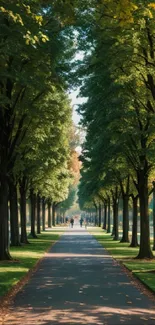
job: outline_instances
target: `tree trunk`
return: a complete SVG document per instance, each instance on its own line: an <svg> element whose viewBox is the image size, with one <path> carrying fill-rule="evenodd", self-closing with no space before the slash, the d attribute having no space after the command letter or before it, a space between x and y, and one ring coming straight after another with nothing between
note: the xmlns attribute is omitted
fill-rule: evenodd
<svg viewBox="0 0 155 325"><path fill-rule="evenodd" d="M41 195L37 194L37 234L40 234L41 233L40 218L40 196Z"/></svg>
<svg viewBox="0 0 155 325"><path fill-rule="evenodd" d="M153 182L153 250L155 250L155 182Z"/></svg>
<svg viewBox="0 0 155 325"><path fill-rule="evenodd" d="M11 245L14 246L20 246L19 234L19 230L18 213L18 207L17 190L17 185L13 182L13 178L12 181L10 178L9 185L9 192L10 210L10 221L11 239Z"/></svg>
<svg viewBox="0 0 155 325"><path fill-rule="evenodd" d="M110 215L110 198L108 198L108 222L107 233L110 233L111 224Z"/></svg>
<svg viewBox="0 0 155 325"><path fill-rule="evenodd" d="M21 180L19 188L20 190L20 208L21 224L21 243L25 244L29 244L27 237L26 222L26 181L24 177L23 176L22 182Z"/></svg>
<svg viewBox="0 0 155 325"><path fill-rule="evenodd" d="M132 232L132 238L131 242L130 247L136 247L138 246L137 231L137 222L138 210L137 206L138 202L138 196L134 197L133 195L132 199L133 205L133 217Z"/></svg>
<svg viewBox="0 0 155 325"><path fill-rule="evenodd" d="M113 224L111 236L113 237L115 232L114 231L114 222L113 220Z"/></svg>
<svg viewBox="0 0 155 325"><path fill-rule="evenodd" d="M123 234L122 238L120 242L129 242L129 234L128 236L129 228L129 210L128 208L129 196L124 194L122 197L123 199Z"/></svg>
<svg viewBox="0 0 155 325"><path fill-rule="evenodd" d="M96 206L96 211L94 220L95 222L95 226L99 225L98 224L98 217L97 219L98 210Z"/></svg>
<svg viewBox="0 0 155 325"><path fill-rule="evenodd" d="M35 232L35 227L36 211L36 194L35 194L33 189L30 189L30 194L31 210L31 230L30 234L33 238L37 238L36 231Z"/></svg>
<svg viewBox="0 0 155 325"><path fill-rule="evenodd" d="M104 204L104 216L103 227L102 228L106 230L107 222L107 204Z"/></svg>
<svg viewBox="0 0 155 325"><path fill-rule="evenodd" d="M113 202L113 215L114 225L113 227L114 235L113 239L115 240L119 240L118 225L118 204L117 199L114 199Z"/></svg>
<svg viewBox="0 0 155 325"><path fill-rule="evenodd" d="M148 177L146 172L143 171L145 170L140 170L142 171L138 171L137 176L138 174L138 187L140 206L140 246L139 253L137 257L137 258L141 259L148 258L150 259L153 258L153 254L151 250L150 243L150 236L149 221L148 202Z"/></svg>
<svg viewBox="0 0 155 325"><path fill-rule="evenodd" d="M101 223L102 211L101 204L99 202L99 227L101 227Z"/></svg>
<svg viewBox="0 0 155 325"><path fill-rule="evenodd" d="M52 223L51 212L51 203L49 200L48 205L48 227L51 228L52 227Z"/></svg>
<svg viewBox="0 0 155 325"><path fill-rule="evenodd" d="M52 226L56 227L55 226L55 222L56 208L56 204L57 203L53 202L52 207Z"/></svg>
<svg viewBox="0 0 155 325"><path fill-rule="evenodd" d="M7 178L4 173L3 176L1 173L0 186L0 260L10 260L11 258L9 251L9 243L8 224L8 189ZM5 166L3 166L3 171L5 168Z"/></svg>
<svg viewBox="0 0 155 325"><path fill-rule="evenodd" d="M45 205L46 207L45 203L45 199L43 196L42 201L42 230L45 231Z"/></svg>
<svg viewBox="0 0 155 325"><path fill-rule="evenodd" d="M59 224L60 222L60 210L59 206L57 206L56 219L56 224Z"/></svg>
<svg viewBox="0 0 155 325"><path fill-rule="evenodd" d="M65 212L63 212L63 225L65 222Z"/></svg>
<svg viewBox="0 0 155 325"><path fill-rule="evenodd" d="M59 223L59 215L57 210L56 221L57 226Z"/></svg>

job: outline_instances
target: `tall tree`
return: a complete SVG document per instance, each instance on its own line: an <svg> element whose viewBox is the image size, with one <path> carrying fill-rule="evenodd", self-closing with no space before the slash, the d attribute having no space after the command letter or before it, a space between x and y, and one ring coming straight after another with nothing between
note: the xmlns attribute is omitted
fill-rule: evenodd
<svg viewBox="0 0 155 325"><path fill-rule="evenodd" d="M0 21L1 29L1 49L0 53L1 65L0 87L1 97L1 111L0 136L1 140L0 153L1 168L0 177L0 195L2 191L0 206L0 248L0 259L5 259L10 258L8 251L8 241L6 236L8 225L7 209L8 191L8 178L12 171L16 163L21 157L18 152L18 148L23 142L28 133L32 122L36 118L39 123L38 115L42 112L37 112L37 108L42 106L38 102L45 95L55 89L55 87L63 88L62 94L65 90L66 77L69 70L69 61L73 53L71 30L69 26L69 19L72 15L72 10L66 10L67 7L62 2L60 7L56 2L52 3L48 2L46 4L41 1L32 1L27 6L27 1L13 3L13 1L6 2L2 1ZM70 30L70 38L69 35L69 28Z"/></svg>
<svg viewBox="0 0 155 325"><path fill-rule="evenodd" d="M139 258L153 258L150 246L148 206L148 177L154 164L151 154L154 150L154 133L153 129L154 121L154 74L152 68L154 65L154 40L153 36L155 31L153 26L154 16L154 9L151 3L141 3L129 1L107 1L99 3L97 7L92 1L93 10L86 9L84 20L85 26L81 32L80 46L86 44L84 48L87 52L84 62L79 69L79 78L83 77L84 82L81 88L81 94L88 98L87 102L81 106L80 111L83 117L82 123L87 129L86 145L87 157L95 162L95 153L100 162L101 168L109 158L115 163L115 158L123 155L126 160L127 164L136 176L136 183L140 201L141 223L141 236ZM107 145L107 137L109 137L110 146ZM108 159L106 153L110 154ZM107 164L107 171L110 169Z"/></svg>

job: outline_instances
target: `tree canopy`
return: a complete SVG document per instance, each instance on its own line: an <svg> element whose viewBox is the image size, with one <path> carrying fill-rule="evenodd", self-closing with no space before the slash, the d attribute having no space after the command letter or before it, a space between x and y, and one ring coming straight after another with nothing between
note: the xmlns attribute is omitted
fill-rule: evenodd
<svg viewBox="0 0 155 325"><path fill-rule="evenodd" d="M140 247L138 258L153 258L150 243L148 197L154 174L155 134L154 130L155 108L155 74L154 70L155 62L155 5L152 1L122 0L87 1L81 0L52 1L30 0L29 4L25 1L2 1L0 8L0 143L0 259L10 259L8 241L8 195L12 188L20 195L22 224L25 228L25 200L31 192L45 202L55 205L60 205L65 210L72 204L80 177L79 172L81 167L76 149L79 140L77 132L71 118L72 110L67 94L69 89L80 86L80 95L86 99L84 103L79 106L78 110L82 117L81 127L86 135L83 145L81 157L82 166L80 183L78 192L81 209L96 208L102 204L112 201L114 218L114 238L117 239L118 225L117 215L118 201L121 196L123 203L123 232L122 241L128 241L128 210L129 198L139 198L140 206ZM75 54L81 51L83 55L81 60L75 60Z"/></svg>
<svg viewBox="0 0 155 325"><path fill-rule="evenodd" d="M139 3L138 1L100 1L97 5L92 0L92 9L86 8L85 16L82 17L83 21L81 31L79 27L79 48L84 49L85 53L84 60L79 68L77 68L78 80L83 80L81 88L81 95L87 98L87 101L79 107L79 111L82 116L82 124L86 129L86 140L83 146L82 158L83 166L82 178L79 193L81 200L85 196L87 201L87 194L84 196L84 192L89 193L88 196L93 198L98 195L102 188L106 190L107 184L109 190L116 186L119 186L123 197L127 196L132 186L126 188L122 186L130 174L130 184L132 180L139 197L140 203L141 227L141 236L140 249L138 257L153 257L150 247L148 205L148 186L150 174L154 167L154 76L154 35L155 31L154 27L155 11L154 4L149 1ZM124 223L128 219L124 212L123 217Z"/></svg>

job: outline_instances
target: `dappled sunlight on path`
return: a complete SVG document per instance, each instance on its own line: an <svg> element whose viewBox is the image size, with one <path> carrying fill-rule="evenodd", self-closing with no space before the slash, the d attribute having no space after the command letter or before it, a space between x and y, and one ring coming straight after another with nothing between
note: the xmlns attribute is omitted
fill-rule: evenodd
<svg viewBox="0 0 155 325"><path fill-rule="evenodd" d="M64 324L96 324L100 325L105 324L133 324L133 320L132 317L134 317L135 324L155 324L155 312L148 311L147 309L141 309L129 307L128 309L126 308L104 307L92 306L81 303L77 304L77 303L65 301L66 308L62 309L63 308L56 309L51 307L47 308L36 308L28 307L26 311L26 319L25 316L25 310L21 310L19 307L16 311L16 316L13 320L12 316L9 316L7 322L8 325L19 325L23 319L24 325L30 325L39 324L37 325Z"/></svg>
<svg viewBox="0 0 155 325"><path fill-rule="evenodd" d="M35 325L80 324L100 325L109 324L155 324L155 306L138 288L134 286L130 278L123 271L117 262L109 256L107 252L88 232L83 229L68 229L67 231L45 256L37 271L30 280L17 295L3 324L6 325Z"/></svg>

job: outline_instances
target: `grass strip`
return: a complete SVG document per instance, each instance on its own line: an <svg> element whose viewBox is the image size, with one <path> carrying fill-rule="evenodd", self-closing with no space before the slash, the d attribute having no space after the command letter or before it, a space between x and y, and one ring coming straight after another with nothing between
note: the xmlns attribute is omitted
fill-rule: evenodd
<svg viewBox="0 0 155 325"><path fill-rule="evenodd" d="M97 228L89 228L88 230L97 240L110 254L113 257L117 260L121 262L126 267L138 278L152 291L155 293L155 259L151 260L139 260L134 258L138 255L139 248L133 248L129 247L129 243L120 243L120 241L114 241L110 234L108 234L100 228L96 227Z"/></svg>
<svg viewBox="0 0 155 325"><path fill-rule="evenodd" d="M4 261L0 262L0 299L11 290L10 289L20 281L27 273L30 270L35 266L39 259L41 259L46 251L57 241L59 237L62 232L61 230L57 230L57 232L55 228L54 232L52 231L42 232L39 236L38 234L38 239L29 239L30 244L26 245L23 245L19 247L11 247L10 252L13 260L9 261Z"/></svg>

